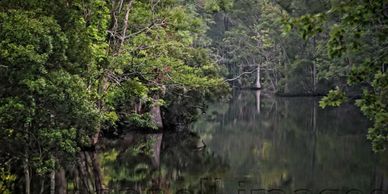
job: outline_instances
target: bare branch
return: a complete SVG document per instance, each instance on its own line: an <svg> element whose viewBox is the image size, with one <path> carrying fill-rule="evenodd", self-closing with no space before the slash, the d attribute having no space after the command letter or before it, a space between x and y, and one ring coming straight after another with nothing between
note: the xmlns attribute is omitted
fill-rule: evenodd
<svg viewBox="0 0 388 194"><path fill-rule="evenodd" d="M244 72L239 75L235 77L230 79L229 79L224 80L228 82L233 81L239 79L241 77L246 74L250 74L255 72L258 71L259 68L255 68L254 70L248 72Z"/></svg>

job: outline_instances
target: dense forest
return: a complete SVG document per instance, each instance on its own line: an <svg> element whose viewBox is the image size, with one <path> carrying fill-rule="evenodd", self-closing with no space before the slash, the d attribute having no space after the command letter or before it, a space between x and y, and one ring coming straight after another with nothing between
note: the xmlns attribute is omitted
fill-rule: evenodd
<svg viewBox="0 0 388 194"><path fill-rule="evenodd" d="M104 193L106 184L99 168L101 160L94 151L103 145L102 139L119 137L129 131L140 131L144 133L157 133L161 131L187 131L190 124L206 111L208 101L220 101L227 98L233 88L261 90L269 95L286 96L322 96L319 107L338 106L344 103L354 103L371 122L367 138L376 152L384 152L388 141L388 39L388 1L382 0L158 0L1 0L0 8L0 193L66 193L67 187L81 189L80 193ZM180 142L176 136L169 134L169 146ZM71 184L64 181L65 174L71 174L74 180ZM173 160L177 153L171 152L168 159ZM222 160L217 158L217 163L223 168ZM206 154L192 157L214 157Z"/></svg>

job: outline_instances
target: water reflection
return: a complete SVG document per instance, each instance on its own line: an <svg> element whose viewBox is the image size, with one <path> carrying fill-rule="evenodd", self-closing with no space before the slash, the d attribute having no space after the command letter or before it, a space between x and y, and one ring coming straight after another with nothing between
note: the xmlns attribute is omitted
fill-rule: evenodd
<svg viewBox="0 0 388 194"><path fill-rule="evenodd" d="M289 193L345 193L349 194L368 193L379 194L388 193L388 153L372 154L370 144L366 140L366 130L368 123L355 107L348 105L335 109L319 109L317 98L277 98L260 92L246 91L236 92L230 102L210 105L207 113L191 126L191 131L185 130L178 133L156 133L150 134L135 132L129 132L115 139L103 139L97 148L92 147L79 153L75 161L64 163L57 171L42 175L32 175L31 189L33 193L83 194L128 193L174 193L208 194ZM16 193L23 193L23 180L21 179L9 186ZM21 170L14 172L20 177L24 176Z"/></svg>
<svg viewBox="0 0 388 194"><path fill-rule="evenodd" d="M317 98L278 98L264 95L260 92L236 92L230 103L213 104L200 120L192 125L192 132L146 134L130 132L117 139L104 139L98 152L96 165L100 166L99 173L96 168L93 175L100 174L105 193L186 193L217 194L270 193L284 193L277 189L281 189L287 193L317 193L326 189L332 189L323 193L361 193L350 189L357 189L366 194L375 189L388 191L388 161L386 152L375 156L371 151L370 145L366 140L365 133L368 123L355 107L349 105L338 109L319 109ZM87 153L82 160L93 161L94 153ZM89 185L97 185L96 177L90 176ZM70 190L70 193L85 193L85 188L78 190ZM74 182L82 186L82 181ZM79 173L87 174L87 170ZM85 177L77 175L78 179Z"/></svg>
<svg viewBox="0 0 388 194"><path fill-rule="evenodd" d="M302 188L317 192L326 189L338 189L343 192L353 188L369 193L372 189L384 189L388 192L388 178L387 157L386 153L378 155L372 154L370 146L366 139L366 130L369 124L356 108L349 105L336 109L319 109L317 98L279 98L268 96L253 92L238 92L229 104L222 103L211 106L207 114L199 121L194 126L195 131L198 132L210 150L224 159L231 166L222 178L225 186L221 193L237 193L238 189L242 192L250 193L250 189L282 189L288 193Z"/></svg>
<svg viewBox="0 0 388 194"><path fill-rule="evenodd" d="M202 180L206 178L212 180L223 175L227 171L228 167L220 157L216 156L207 150L197 134L189 132L183 132L179 133L148 134L130 133L117 140L107 140L103 143L104 147L100 154L103 174L108 193L184 193L188 191L196 193L211 190L213 185L207 186L202 184Z"/></svg>

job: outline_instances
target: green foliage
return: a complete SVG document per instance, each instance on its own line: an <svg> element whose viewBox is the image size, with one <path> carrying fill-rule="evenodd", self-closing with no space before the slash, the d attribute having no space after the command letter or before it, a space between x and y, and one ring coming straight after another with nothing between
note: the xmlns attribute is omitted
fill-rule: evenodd
<svg viewBox="0 0 388 194"><path fill-rule="evenodd" d="M329 60L334 65L330 65L332 75L338 75L338 72L347 79L347 84L352 86L361 87L364 91L361 98L356 101L361 110L375 124L369 130L368 138L372 141L373 147L375 151L379 151L384 150L387 144L388 132L386 112L388 111L387 101L387 86L388 82L386 68L387 58L385 57L387 53L386 44L387 23L388 21L384 11L384 2L381 0L372 2L360 0L361 1L339 1L333 4L330 10L326 13L323 21L325 25L329 27L328 38L321 42L327 49ZM302 33L302 36L319 36L318 31L307 26L316 24L313 15L306 15L294 20L293 22ZM340 104L341 98L345 95L336 91L332 91L321 102L322 106L332 105L337 106ZM306 20L306 24L297 21ZM308 30L306 34L302 32ZM340 71L335 70L342 69Z"/></svg>
<svg viewBox="0 0 388 194"><path fill-rule="evenodd" d="M218 13L213 15L215 22L211 27L209 35L214 41L212 45L219 55L219 62L227 68L226 76L236 87L251 87L259 79L253 68L260 68L262 88L285 95L318 95L329 93L320 103L321 107L332 106L338 106L346 100L346 96L362 96L357 104L367 117L376 122L370 132L369 138L373 143L374 149L386 147L387 127L383 123L388 123L383 115L387 110L386 100L387 90L386 86L387 42L387 20L384 1L380 0L371 2L363 0L331 1L287 1L283 0L271 1L264 1L242 0L233 2L231 9L223 10L217 7L215 1L209 1L210 5L214 6ZM328 91L335 86L341 86L343 91L337 90ZM366 90L365 94L361 95L362 90ZM379 141L373 141L375 137Z"/></svg>
<svg viewBox="0 0 388 194"><path fill-rule="evenodd" d="M325 15L321 13L312 15L310 14L304 15L298 18L289 18L289 20L285 22L285 31L290 33L292 26L297 26L297 29L303 38L303 39L307 40L307 38L323 31L323 26L325 19Z"/></svg>
<svg viewBox="0 0 388 194"><path fill-rule="evenodd" d="M105 53L105 48L100 46L105 44L105 29L108 24L102 25L103 19L93 26L90 19L88 25L82 15L76 14L86 7L72 7L76 9L64 9L59 12L51 12L59 8L62 4L51 7L50 2L42 1L37 9L38 4L31 3L25 7L19 7L11 3L1 2L0 23L0 73L4 75L0 81L0 143L3 148L0 151L2 165L13 162L18 162L28 166L36 175L45 175L56 169L60 163L65 164L72 160L82 148L91 144L90 138L98 131L102 117L96 105L95 88L89 81L96 75L97 64ZM71 21L79 21L71 25ZM13 9L3 9L8 6ZM72 53L77 52L77 58Z"/></svg>
<svg viewBox="0 0 388 194"><path fill-rule="evenodd" d="M323 97L319 103L320 107L324 108L328 106L338 107L339 106L344 103L347 99L347 98L344 92L342 91L337 87L335 90L330 90L327 96Z"/></svg>
<svg viewBox="0 0 388 194"><path fill-rule="evenodd" d="M234 2L233 0L205 0L204 3L204 9L211 12L218 12L222 10L228 10L232 9Z"/></svg>
<svg viewBox="0 0 388 194"><path fill-rule="evenodd" d="M5 194L9 194L12 192L7 188L9 188L9 184L10 186L16 180L16 176L15 175L10 173L7 169L1 168L0 169L0 191Z"/></svg>
<svg viewBox="0 0 388 194"><path fill-rule="evenodd" d="M111 37L115 43L124 41L122 45L113 49L113 55L109 56L110 66L109 78L111 82L106 98L107 105L111 111L116 111L119 118L119 123L126 123L124 128L131 126L137 126L143 128L155 128L155 124L150 119L148 113L152 108L162 106L173 91L179 90L186 91L199 91L203 97L213 92L222 91L227 87L223 80L218 75L219 70L214 61L209 55L211 51L206 48L206 38L205 34L207 27L202 18L198 16L197 10L191 7L189 3L172 0L161 4L156 3L155 5L148 1L136 1L131 4L130 14L126 24L128 28L127 34L129 38L123 40L117 37ZM118 22L126 22L125 16L117 12ZM113 4L113 9L119 9L121 5ZM129 9L124 6L122 13ZM119 29L116 33L122 33ZM153 5L155 9L150 9Z"/></svg>
<svg viewBox="0 0 388 194"><path fill-rule="evenodd" d="M149 129L158 129L158 128L153 121L151 115L147 114L144 114L140 115L135 113L128 116L128 121L130 121L134 126L138 128Z"/></svg>
<svg viewBox="0 0 388 194"><path fill-rule="evenodd" d="M0 80L0 152L0 169L11 162L22 163L31 169L31 174L44 176L60 167L71 163L80 151L97 143L97 138L101 130L117 129L125 123L134 128L146 128L157 129L151 110L165 105L172 92L179 90L199 93L202 100L214 92L226 90L227 86L219 76L219 70L207 47L208 41L206 34L207 27L203 18L199 16L197 8L194 4L177 0L159 2L147 1L124 1L122 6L116 1L95 0L91 1L55 1L45 0L11 1L0 1L0 72L3 76ZM230 6L226 1L219 1L219 5L225 9ZM0 182L0 189L6 183Z"/></svg>
<svg viewBox="0 0 388 194"><path fill-rule="evenodd" d="M316 46L320 39L311 39L308 35L325 30L324 21L326 17L324 14L310 13L312 7L322 7L322 3L306 1L291 1L289 6L283 6L284 1L266 1L243 0L241 1L234 1L232 8L220 13L214 14L214 19L216 23L210 30L210 36L214 41L212 46L216 49L219 56L219 61L227 70L226 76L233 86L240 87L253 87L257 83L257 79L260 79L261 88L271 92L292 95L315 95L319 93L323 90L328 90L332 81L328 79L328 83L318 82L323 79L320 75L328 72L323 70L327 67L327 60L321 56L324 54L325 48L321 49ZM305 26L300 30L305 34L303 39L298 35L298 29L294 23ZM294 14L300 15L306 13L310 14L300 19L292 18ZM260 78L257 78L257 74L255 69L260 68ZM292 10L287 9L291 6Z"/></svg>

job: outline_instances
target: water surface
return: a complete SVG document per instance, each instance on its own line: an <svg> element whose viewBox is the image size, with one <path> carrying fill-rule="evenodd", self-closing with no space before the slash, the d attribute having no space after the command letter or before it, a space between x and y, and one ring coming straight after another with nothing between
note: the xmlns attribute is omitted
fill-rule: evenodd
<svg viewBox="0 0 388 194"><path fill-rule="evenodd" d="M283 98L268 96L252 91L241 91L234 94L231 101L210 104L207 113L192 125L190 132L156 134L150 135L131 133L120 139L106 143L105 151L100 154L105 184L114 192L129 190L134 193L199 193L214 194L223 193L227 194L240 193L283 193L318 193L322 190L326 193L368 193L388 189L388 162L386 153L377 155L372 153L370 145L366 138L368 122L355 107L347 105L340 108L320 109L317 98Z"/></svg>

